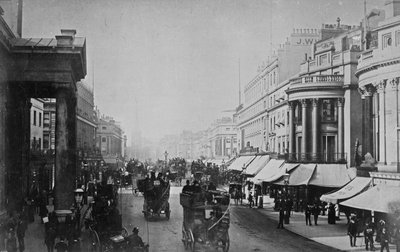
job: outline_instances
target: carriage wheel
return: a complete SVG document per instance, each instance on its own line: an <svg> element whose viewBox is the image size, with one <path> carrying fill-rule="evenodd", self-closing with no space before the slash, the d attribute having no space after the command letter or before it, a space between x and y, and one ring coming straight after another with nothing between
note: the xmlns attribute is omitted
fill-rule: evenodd
<svg viewBox="0 0 400 252"><path fill-rule="evenodd" d="M228 252L229 250L230 243L229 236L228 232L226 232L225 237L225 241L223 241L223 246L224 244L223 251L224 252Z"/></svg>
<svg viewBox="0 0 400 252"><path fill-rule="evenodd" d="M194 252L195 250L195 242L193 234L191 230L188 231L189 239L189 244L188 244L191 251Z"/></svg>
<svg viewBox="0 0 400 252"><path fill-rule="evenodd" d="M96 231L91 229L90 232L89 240L90 242L89 246L88 251L95 252L101 252L101 246L99 237L97 232Z"/></svg>
<svg viewBox="0 0 400 252"><path fill-rule="evenodd" d="M121 234L124 238L128 237L128 232L127 227L126 229L123 225L122 227Z"/></svg>

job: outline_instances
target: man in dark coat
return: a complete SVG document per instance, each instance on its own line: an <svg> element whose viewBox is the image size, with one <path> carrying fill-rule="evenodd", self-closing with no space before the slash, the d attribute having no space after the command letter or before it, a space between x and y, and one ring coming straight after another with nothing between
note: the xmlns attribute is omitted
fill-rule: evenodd
<svg viewBox="0 0 400 252"><path fill-rule="evenodd" d="M281 205L279 209L279 219L278 228L277 226L278 230L280 228L284 228L284 226L283 225L285 212L284 211L284 207Z"/></svg>
<svg viewBox="0 0 400 252"><path fill-rule="evenodd" d="M312 226L311 219L311 215L312 209L311 205L307 204L305 208L305 213L306 225L308 225Z"/></svg>
<svg viewBox="0 0 400 252"><path fill-rule="evenodd" d="M355 247L356 245L357 228L356 217L354 216L352 216L348 225L348 229L347 231L350 241L350 243L351 247Z"/></svg>
<svg viewBox="0 0 400 252"><path fill-rule="evenodd" d="M375 250L374 244L373 237L375 230L374 224L368 219L365 224L364 229L364 234L366 250L368 250L370 247L371 250Z"/></svg>
<svg viewBox="0 0 400 252"><path fill-rule="evenodd" d="M390 238L389 233L385 224L382 228L380 238L381 250L379 251L383 252L385 248L387 252L389 252L389 242Z"/></svg>
<svg viewBox="0 0 400 252"><path fill-rule="evenodd" d="M317 224L318 220L318 217L320 213L320 210L319 205L320 204L316 203L313 205L312 212L312 213L314 217L314 224L317 225L319 224Z"/></svg>
<svg viewBox="0 0 400 252"><path fill-rule="evenodd" d="M142 239L138 234L139 233L139 229L136 227L135 227L132 232L132 234L125 238L128 242L131 248L138 247L144 247L144 243Z"/></svg>

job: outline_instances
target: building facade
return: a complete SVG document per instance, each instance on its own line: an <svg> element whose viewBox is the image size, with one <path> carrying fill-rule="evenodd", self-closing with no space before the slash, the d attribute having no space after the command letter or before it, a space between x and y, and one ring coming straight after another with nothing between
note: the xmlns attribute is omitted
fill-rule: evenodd
<svg viewBox="0 0 400 252"><path fill-rule="evenodd" d="M214 159L223 160L227 160L231 157L236 155L237 151L236 144L237 146L237 135L235 129L235 125L231 117L224 117L214 121L209 130L208 140L210 148L210 154L207 158Z"/></svg>
<svg viewBox="0 0 400 252"><path fill-rule="evenodd" d="M362 135L361 139L362 151L362 156L369 152L378 162L378 171L393 172L391 173L400 172L399 166L400 148L400 122L399 118L400 114L399 104L400 56L400 3L397 1L387 1L383 9L384 19L379 22L377 27L370 29L370 37L369 45L358 60L358 65L356 75L359 80L359 89L362 102L362 117L360 121L362 126Z"/></svg>
<svg viewBox="0 0 400 252"><path fill-rule="evenodd" d="M32 98L31 101L31 116L30 114L31 121L31 125L30 130L31 134L30 139L31 143L30 148L33 150L42 150L43 146L43 135L44 127L43 123L44 111L44 104L43 100L39 99L36 99Z"/></svg>
<svg viewBox="0 0 400 252"><path fill-rule="evenodd" d="M286 113L282 109L286 96L283 90L286 86L285 81L299 71L299 65L311 52L312 44L321 39L321 34L319 30L315 29L295 29L288 40L280 47L275 55L265 64L259 67L257 75L244 87L244 102L243 107L237 113L240 149L251 146L260 151L277 151L284 148L287 138L287 133L283 128L282 113ZM277 132L277 128L282 129Z"/></svg>
<svg viewBox="0 0 400 252"><path fill-rule="evenodd" d="M353 159L355 141L361 137L358 124L362 115L356 111L361 111L361 100L358 94L355 73L357 66L357 59L361 51L361 45L362 31L361 27L342 25L338 22L337 26L323 25L322 29L333 30L334 37L319 41L315 44L313 53L310 58L301 64L301 69L298 77L292 79L286 92L288 96L289 142L288 151L291 161L310 162L347 162L350 166Z"/></svg>
<svg viewBox="0 0 400 252"><path fill-rule="evenodd" d="M125 139L126 139L123 133L123 131L119 123L115 121L112 117L106 116L101 116L98 120L98 127L96 135L96 146L100 151L104 159L123 158L123 152L122 152Z"/></svg>

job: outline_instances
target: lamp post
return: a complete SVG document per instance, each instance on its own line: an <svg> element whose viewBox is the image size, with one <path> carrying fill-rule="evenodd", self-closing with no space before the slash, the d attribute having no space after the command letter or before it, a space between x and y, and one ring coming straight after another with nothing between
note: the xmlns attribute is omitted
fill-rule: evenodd
<svg viewBox="0 0 400 252"><path fill-rule="evenodd" d="M246 182L245 184L246 180L246 166L247 165L243 164L242 171L242 181L243 193L241 197L241 203L242 205L243 197L245 197L245 192Z"/></svg>
<svg viewBox="0 0 400 252"><path fill-rule="evenodd" d="M290 174L286 172L283 176L284 180L285 190L284 200L285 206L284 204L285 210L285 214L284 218L285 224L289 224L290 211L289 207L290 208L288 203L289 199L288 189L289 181Z"/></svg>
<svg viewBox="0 0 400 252"><path fill-rule="evenodd" d="M166 149L164 153L165 159L164 171L166 171L167 167L167 163L168 151L167 153Z"/></svg>

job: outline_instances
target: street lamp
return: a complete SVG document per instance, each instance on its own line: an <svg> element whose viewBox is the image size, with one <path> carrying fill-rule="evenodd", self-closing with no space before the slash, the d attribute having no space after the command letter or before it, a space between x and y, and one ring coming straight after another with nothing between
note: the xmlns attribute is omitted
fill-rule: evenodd
<svg viewBox="0 0 400 252"><path fill-rule="evenodd" d="M221 164L222 168L222 181L223 179L222 183L225 184L226 177L225 168L225 162L223 159Z"/></svg>
<svg viewBox="0 0 400 252"><path fill-rule="evenodd" d="M246 177L246 167L245 162L242 167L242 180L243 194L241 198L241 205L242 203L243 197L245 197L245 189L246 185L245 183L246 179L245 175Z"/></svg>
<svg viewBox="0 0 400 252"><path fill-rule="evenodd" d="M285 210L285 224L289 224L290 211L288 202L289 198L288 191L289 180L290 174L286 172L283 176L285 188L285 206L284 204Z"/></svg>
<svg viewBox="0 0 400 252"><path fill-rule="evenodd" d="M167 166L167 162L168 152L165 150L164 154L165 158L165 163L164 170L166 170Z"/></svg>

